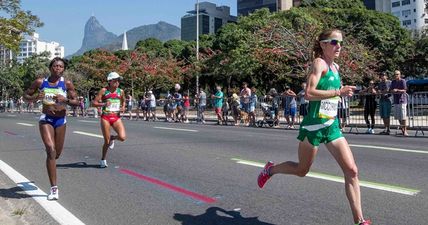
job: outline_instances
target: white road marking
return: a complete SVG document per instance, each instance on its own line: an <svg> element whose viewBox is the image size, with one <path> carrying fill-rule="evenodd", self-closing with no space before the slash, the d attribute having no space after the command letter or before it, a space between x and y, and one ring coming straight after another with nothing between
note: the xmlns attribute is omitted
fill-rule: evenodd
<svg viewBox="0 0 428 225"><path fill-rule="evenodd" d="M104 137L102 135L90 133L81 131L73 131L73 133L78 134L89 136L93 137L102 138Z"/></svg>
<svg viewBox="0 0 428 225"><path fill-rule="evenodd" d="M409 149L396 148L390 147L375 146L371 145L363 145L353 144L349 144L350 147L368 148L375 149L379 149L391 151L407 152L414 153L428 154L428 151L417 150Z"/></svg>
<svg viewBox="0 0 428 225"><path fill-rule="evenodd" d="M90 123L101 123L99 121L85 120L78 120L79 122Z"/></svg>
<svg viewBox="0 0 428 225"><path fill-rule="evenodd" d="M397 193L407 195L413 196L417 195L420 191L420 190L408 188L392 185L385 184L374 182L360 180L360 186L369 188ZM344 181L343 177L342 177L326 174L314 172L310 172L305 176L309 177L332 181L340 183L344 183ZM265 164L257 162L246 160L235 158L230 159L237 162L236 163L240 164L253 166L263 168Z"/></svg>
<svg viewBox="0 0 428 225"><path fill-rule="evenodd" d="M47 194L37 187L34 183L30 181L22 175L0 159L0 170L4 172L11 180L17 184L17 186L21 188L26 194L30 196L46 210L59 224L66 225L84 225L84 223L75 216L56 201L47 201Z"/></svg>
<svg viewBox="0 0 428 225"><path fill-rule="evenodd" d="M34 124L24 123L18 123L16 124L30 127L34 127L35 125Z"/></svg>
<svg viewBox="0 0 428 225"><path fill-rule="evenodd" d="M194 132L198 132L198 130L184 129L175 128L163 127L152 127L158 129L173 130L179 131Z"/></svg>

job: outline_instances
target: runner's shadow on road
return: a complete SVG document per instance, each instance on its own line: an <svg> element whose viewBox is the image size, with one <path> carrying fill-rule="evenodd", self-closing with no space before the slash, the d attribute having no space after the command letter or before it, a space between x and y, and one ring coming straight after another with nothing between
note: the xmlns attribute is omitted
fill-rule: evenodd
<svg viewBox="0 0 428 225"><path fill-rule="evenodd" d="M258 217L250 217L246 218L241 216L240 212L234 211L227 211L221 208L217 207L209 207L204 214L193 216L194 215L175 213L173 218L178 221L182 221L182 225L202 225L200 224L209 225L274 225L266 222L259 221Z"/></svg>
<svg viewBox="0 0 428 225"><path fill-rule="evenodd" d="M10 198L20 199L36 197L43 197L47 195L30 195L25 193L24 190L28 191L37 190L37 187L35 187L33 182L23 182L17 184L22 185L22 188L17 186L10 188L6 189L2 188L0 188L0 197L7 199Z"/></svg>
<svg viewBox="0 0 428 225"><path fill-rule="evenodd" d="M61 164L57 164L57 168L60 169L77 168L100 168L99 164L88 164L85 162L75 162L77 163Z"/></svg>

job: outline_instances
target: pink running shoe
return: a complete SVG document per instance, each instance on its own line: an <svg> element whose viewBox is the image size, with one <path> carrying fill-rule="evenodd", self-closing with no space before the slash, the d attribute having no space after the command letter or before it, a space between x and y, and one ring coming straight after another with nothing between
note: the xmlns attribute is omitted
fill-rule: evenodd
<svg viewBox="0 0 428 225"><path fill-rule="evenodd" d="M261 189L269 179L271 176L270 177L269 172L270 168L275 164L271 161L270 161L268 162L267 162L263 169L260 173L257 180L258 184L258 185Z"/></svg>
<svg viewBox="0 0 428 225"><path fill-rule="evenodd" d="M365 220L362 222L357 225L371 225L372 223L370 219L366 219L368 220Z"/></svg>

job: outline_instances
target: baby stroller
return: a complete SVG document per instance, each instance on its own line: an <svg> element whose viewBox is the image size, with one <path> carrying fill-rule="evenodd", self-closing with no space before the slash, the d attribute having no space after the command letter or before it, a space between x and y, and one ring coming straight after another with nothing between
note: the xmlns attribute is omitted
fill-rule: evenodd
<svg viewBox="0 0 428 225"><path fill-rule="evenodd" d="M273 127L275 123L275 112L272 107L272 106L266 103L260 103L261 108L263 113L263 118L262 120L258 120L256 124L258 128L259 127L263 127L266 126Z"/></svg>

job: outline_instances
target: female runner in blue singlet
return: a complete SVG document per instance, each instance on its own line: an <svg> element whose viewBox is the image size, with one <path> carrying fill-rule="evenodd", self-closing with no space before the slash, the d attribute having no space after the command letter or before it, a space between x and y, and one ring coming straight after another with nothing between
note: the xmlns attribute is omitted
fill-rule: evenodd
<svg viewBox="0 0 428 225"><path fill-rule="evenodd" d="M50 75L45 78L37 78L26 91L24 95L24 100L31 102L42 100L43 105L42 114L39 120L39 128L42 139L46 149L47 156L46 161L46 165L51 186L50 193L47 198L50 200L58 200L58 193L56 167L56 161L62 153L64 143L64 139L66 131L66 105L78 106L79 104L74 86L71 80L67 80L62 76L66 68L66 61L60 57L56 57L49 64Z"/></svg>

